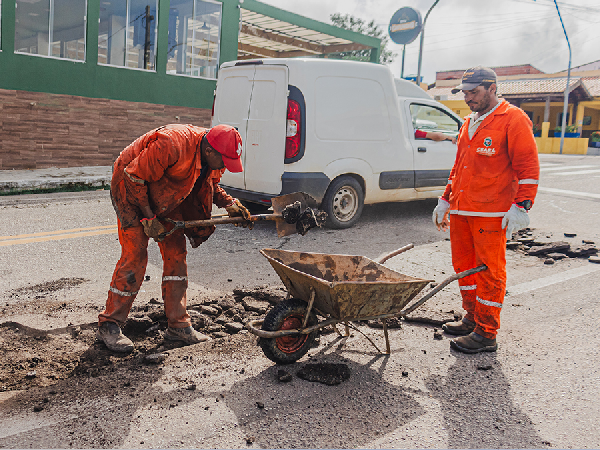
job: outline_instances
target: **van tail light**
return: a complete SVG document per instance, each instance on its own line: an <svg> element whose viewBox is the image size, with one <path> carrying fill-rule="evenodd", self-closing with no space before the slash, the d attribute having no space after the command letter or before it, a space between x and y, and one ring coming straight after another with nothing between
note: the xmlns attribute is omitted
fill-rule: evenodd
<svg viewBox="0 0 600 450"><path fill-rule="evenodd" d="M214 126L214 113L216 98L216 90L213 96L213 101L211 111L211 127Z"/></svg>
<svg viewBox="0 0 600 450"><path fill-rule="evenodd" d="M287 159L296 157L300 150L302 125L301 120L301 113L300 104L296 101L292 100L288 100L287 115L286 145L285 148L285 158Z"/></svg>

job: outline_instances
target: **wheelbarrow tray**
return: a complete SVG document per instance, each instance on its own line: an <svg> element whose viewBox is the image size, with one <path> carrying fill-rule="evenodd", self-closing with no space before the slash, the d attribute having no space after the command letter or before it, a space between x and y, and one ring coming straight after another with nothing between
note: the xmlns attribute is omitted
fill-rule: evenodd
<svg viewBox="0 0 600 450"><path fill-rule="evenodd" d="M363 256L329 254L280 250L276 249L264 249L260 251L267 259L279 276L291 296L308 302L311 297L311 291L315 292L314 307L319 313L340 321L351 321L389 314L397 314L431 281L401 274Z"/></svg>

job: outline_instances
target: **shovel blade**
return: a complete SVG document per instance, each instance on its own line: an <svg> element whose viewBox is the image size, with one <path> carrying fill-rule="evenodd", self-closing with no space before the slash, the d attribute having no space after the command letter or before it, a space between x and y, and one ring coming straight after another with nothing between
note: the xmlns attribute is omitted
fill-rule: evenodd
<svg viewBox="0 0 600 450"><path fill-rule="evenodd" d="M303 192L297 192L275 197L271 199L274 214L282 214L282 212L285 207L298 201L301 203L301 209L303 210L308 207L317 208L319 203L311 196ZM276 220L276 228L278 237L284 237L297 233L296 225L287 223L283 220Z"/></svg>

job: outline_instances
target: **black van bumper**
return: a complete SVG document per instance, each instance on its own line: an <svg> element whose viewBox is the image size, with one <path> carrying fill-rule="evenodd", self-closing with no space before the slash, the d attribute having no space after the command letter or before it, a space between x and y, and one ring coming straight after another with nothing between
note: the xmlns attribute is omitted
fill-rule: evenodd
<svg viewBox="0 0 600 450"><path fill-rule="evenodd" d="M320 204L330 183L330 179L323 173L306 173L284 172L282 175L282 189L280 193L276 195L252 191L236 188L221 184L228 194L236 198L260 204L270 205L270 199L276 196L297 192L304 192L310 195Z"/></svg>

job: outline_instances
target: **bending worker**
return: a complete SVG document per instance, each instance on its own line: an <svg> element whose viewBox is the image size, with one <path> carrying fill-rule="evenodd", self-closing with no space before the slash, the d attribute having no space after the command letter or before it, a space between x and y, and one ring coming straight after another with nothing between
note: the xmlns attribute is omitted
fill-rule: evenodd
<svg viewBox="0 0 600 450"><path fill-rule="evenodd" d="M497 97L496 75L493 70L479 66L463 72L462 83L451 92L463 91L465 101L473 112L466 119L459 132L457 156L445 190L433 213L434 224L445 232L449 226L453 266L457 273L485 264L488 269L459 280L465 317L459 322L448 323L442 327L449 334L461 336L450 341L450 346L456 350L467 353L497 350L496 338L506 287L506 241L513 233L529 225L528 211L532 206L537 192L539 176L539 163L536 144L532 132L532 123L524 111Z"/></svg>
<svg viewBox="0 0 600 450"><path fill-rule="evenodd" d="M111 186L111 196L118 220L118 234L122 252L113 275L104 312L99 315L98 339L103 341L110 350L124 353L133 350L133 342L120 331L144 278L148 258L147 249L149 237L157 241L163 260L162 295L168 323L164 338L191 344L204 341L209 338L193 329L186 307L187 271L185 237L189 238L192 247L196 248L214 232L215 226L180 230L161 240L160 235L174 225L163 226L159 219L188 220L210 219L213 204L225 208L230 216L242 216L248 220L250 214L237 199L233 199L218 184L226 168L231 172L242 172L241 155L241 138L236 129L227 125L219 125L209 130L191 125L174 124L162 127L144 134L123 150L115 162Z"/></svg>

